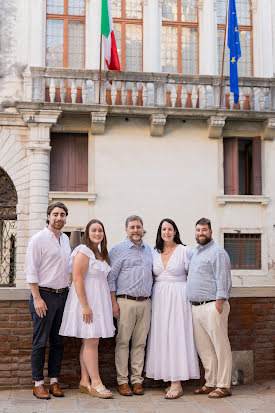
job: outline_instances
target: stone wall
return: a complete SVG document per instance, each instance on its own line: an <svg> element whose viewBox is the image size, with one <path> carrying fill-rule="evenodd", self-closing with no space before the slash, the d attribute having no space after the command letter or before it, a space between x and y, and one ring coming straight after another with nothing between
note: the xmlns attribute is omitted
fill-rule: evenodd
<svg viewBox="0 0 275 413"><path fill-rule="evenodd" d="M232 297L230 301L231 307L231 313L229 321L229 335L233 351L253 350L254 362L254 376L256 381L264 379L275 379L275 297L269 298L242 298ZM27 301L0 301L0 354L1 358L0 369L0 388L27 386L31 386L31 378L30 355L32 335L32 324ZM72 387L77 387L80 375L79 363L78 358L81 340L72 338L65 338L65 350L62 367L61 382ZM116 385L116 377L114 359L114 339L105 339L100 342L99 355L100 373L105 384L112 386ZM146 386L160 385L161 381L156 383L151 380L146 380Z"/></svg>

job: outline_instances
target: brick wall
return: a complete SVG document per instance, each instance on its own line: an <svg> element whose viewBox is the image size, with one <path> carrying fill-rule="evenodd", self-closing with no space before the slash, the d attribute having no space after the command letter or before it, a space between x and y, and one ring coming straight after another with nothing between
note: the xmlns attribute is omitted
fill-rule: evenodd
<svg viewBox="0 0 275 413"><path fill-rule="evenodd" d="M254 350L254 360L255 380L275 378L275 298L230 298L231 312L229 322L229 332L232 350ZM32 324L27 301L0 301L0 308L0 388L26 386L31 386L30 354L32 335ZM78 385L80 372L78 358L81 340L70 338L65 338L65 351L63 360L61 381L73 387ZM100 344L99 353L100 372L105 385L115 385L116 379L114 360L114 339L103 339ZM146 385L151 386L160 384L150 380L146 380Z"/></svg>

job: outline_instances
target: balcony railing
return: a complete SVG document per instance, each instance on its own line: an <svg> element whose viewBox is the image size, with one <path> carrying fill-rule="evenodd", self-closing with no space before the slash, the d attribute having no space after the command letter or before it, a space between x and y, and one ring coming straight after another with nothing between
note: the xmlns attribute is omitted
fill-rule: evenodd
<svg viewBox="0 0 275 413"><path fill-rule="evenodd" d="M152 107L215 109L219 108L220 76L190 75L158 73L102 71L101 84L101 104ZM80 70L60 68L31 67L24 71L24 100L28 102L54 102L78 104L99 104L99 72L94 70ZM225 77L223 82L221 108L231 110L270 111L275 111L275 79L249 77L239 79L240 95L239 104L235 106L233 96L229 88L229 78Z"/></svg>

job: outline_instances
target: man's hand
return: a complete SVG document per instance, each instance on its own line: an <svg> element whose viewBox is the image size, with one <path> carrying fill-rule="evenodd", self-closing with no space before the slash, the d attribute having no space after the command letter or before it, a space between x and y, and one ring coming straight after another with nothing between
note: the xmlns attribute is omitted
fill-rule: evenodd
<svg viewBox="0 0 275 413"><path fill-rule="evenodd" d="M113 314L114 318L118 319L120 315L120 311L119 304L117 302L113 302L112 305L113 310Z"/></svg>
<svg viewBox="0 0 275 413"><path fill-rule="evenodd" d="M220 299L216 300L216 303L215 303L217 311L221 314L223 310L223 305L224 299Z"/></svg>
<svg viewBox="0 0 275 413"><path fill-rule="evenodd" d="M34 307L37 314L40 318L44 318L42 317L46 316L47 306L44 300L43 300L40 295L39 297L33 299L34 301Z"/></svg>

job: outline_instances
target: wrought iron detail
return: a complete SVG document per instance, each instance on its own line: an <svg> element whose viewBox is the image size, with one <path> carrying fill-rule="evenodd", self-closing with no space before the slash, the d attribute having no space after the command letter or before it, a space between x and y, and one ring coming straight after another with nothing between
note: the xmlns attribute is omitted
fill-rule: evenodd
<svg viewBox="0 0 275 413"><path fill-rule="evenodd" d="M17 197L17 193L14 185L11 179L8 175L4 170L4 169L0 167L0 219L16 219L16 211Z"/></svg>

